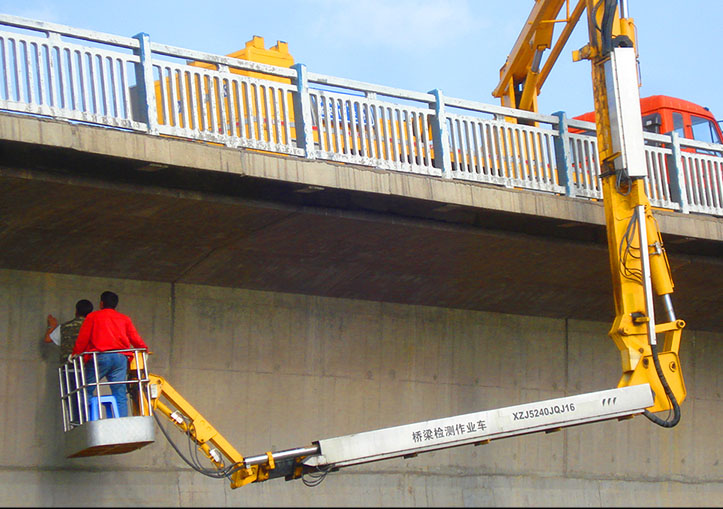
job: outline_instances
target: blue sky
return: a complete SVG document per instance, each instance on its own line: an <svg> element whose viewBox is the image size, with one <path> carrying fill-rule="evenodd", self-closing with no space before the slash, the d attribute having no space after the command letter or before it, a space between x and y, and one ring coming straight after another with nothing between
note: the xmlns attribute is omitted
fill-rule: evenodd
<svg viewBox="0 0 723 509"><path fill-rule="evenodd" d="M90 0L0 0L0 12L123 36L146 32L156 42L224 55L242 48L253 35L263 36L268 48L280 40L287 42L295 61L303 63L314 72L424 92L438 87L448 96L499 104L491 94L499 77L499 72L534 4L533 0L223 0L192 1L140 0L110 1ZM723 20L723 0L628 0L630 13L637 25L642 82L641 95L664 94L683 98L710 108L719 119L723 119L723 67L721 63L721 24ZM542 114L564 109L570 117L593 109L589 62L572 63L571 52L586 44L586 23L581 21L538 98Z"/></svg>

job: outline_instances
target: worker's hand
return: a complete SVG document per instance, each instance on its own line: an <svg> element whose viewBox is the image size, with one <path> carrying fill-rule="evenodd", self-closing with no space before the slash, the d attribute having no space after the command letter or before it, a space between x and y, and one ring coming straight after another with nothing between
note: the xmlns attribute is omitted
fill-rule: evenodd
<svg viewBox="0 0 723 509"><path fill-rule="evenodd" d="M51 343L52 341L50 335L55 328L57 327L58 323L57 319L53 315L49 314L46 319L47 325L46 332L43 339L45 343Z"/></svg>

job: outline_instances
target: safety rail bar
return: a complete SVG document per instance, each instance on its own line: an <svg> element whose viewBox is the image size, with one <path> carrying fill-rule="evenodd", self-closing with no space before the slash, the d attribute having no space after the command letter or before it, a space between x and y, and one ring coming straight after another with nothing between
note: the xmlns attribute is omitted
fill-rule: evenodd
<svg viewBox="0 0 723 509"><path fill-rule="evenodd" d="M422 175L520 188L584 199L602 199L594 123L568 119L563 111L545 115L446 96L439 90L417 92L310 72L302 63L285 68L156 43L145 32L128 38L8 15L0 15L0 110L220 144L228 147L253 149L312 159L330 160ZM679 211L723 216L723 146L667 135L645 133L648 174L647 188L652 206Z"/></svg>
<svg viewBox="0 0 723 509"><path fill-rule="evenodd" d="M95 397L100 397L102 388L109 387L113 385L124 384L130 389L128 393L138 406L138 415L152 415L152 409L148 404L150 400L149 376L146 369L148 352L144 349L133 348L100 352L96 351L90 351L70 357L63 365L58 368L61 406L64 428L66 432L85 423L90 420L90 398ZM86 377L87 363L92 363L94 372L98 373L97 355L110 353L119 353L123 354L132 353L133 359L130 364L134 368L129 368L128 374L125 380L113 381L100 381L97 376L95 382L89 384ZM144 391L147 398L136 398L134 394L139 394ZM90 397L87 390L94 387L94 395ZM104 419L99 405L98 419Z"/></svg>

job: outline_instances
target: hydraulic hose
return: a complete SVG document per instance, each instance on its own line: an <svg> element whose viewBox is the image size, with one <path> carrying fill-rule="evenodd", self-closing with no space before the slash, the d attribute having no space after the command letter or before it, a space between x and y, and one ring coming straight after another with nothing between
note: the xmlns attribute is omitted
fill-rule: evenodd
<svg viewBox="0 0 723 509"><path fill-rule="evenodd" d="M601 26L601 49L603 55L607 55L612 51L613 45L613 26L617 4L617 0L604 0L604 8Z"/></svg>
<svg viewBox="0 0 723 509"><path fill-rule="evenodd" d="M185 456L171 438L168 433L162 425L156 412L153 416L166 439L172 447L185 463L194 470L208 477L219 479L228 478L239 469L243 468L243 465L239 464L229 465L228 467L221 469L212 469L206 468L200 465L197 458L194 459L191 454L191 459ZM189 446L196 443L190 432L185 432L189 440Z"/></svg>
<svg viewBox="0 0 723 509"><path fill-rule="evenodd" d="M657 345L651 345L651 349L654 365L657 373L665 392L669 399L673 407L674 414L672 419L668 420L664 420L647 410L644 411L644 415L655 424L667 428L671 428L675 426L679 423L681 415L680 408L676 398L669 386L661 368L658 356Z"/></svg>

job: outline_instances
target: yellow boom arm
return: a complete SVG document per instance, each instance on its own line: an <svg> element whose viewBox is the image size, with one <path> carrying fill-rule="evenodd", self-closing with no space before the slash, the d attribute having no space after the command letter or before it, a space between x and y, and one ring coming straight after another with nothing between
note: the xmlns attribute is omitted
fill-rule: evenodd
<svg viewBox="0 0 723 509"><path fill-rule="evenodd" d="M175 446L174 441L167 435L165 436L188 465L198 472L213 478L227 478L232 488L237 488L255 482L262 482L274 477L298 478L302 476L301 461L309 454L317 451L317 447L301 448L274 454L270 452L251 458L244 458L211 423L206 420L188 401L163 378L149 373L148 382L150 400L141 390L142 404L135 393L133 398L135 415L153 415L158 421L158 415L163 415L178 429L186 435L192 446L188 455ZM197 458L198 450L211 464L213 468L204 467ZM136 370L135 360L131 366L131 374ZM158 422L159 428L166 434L164 427Z"/></svg>
<svg viewBox="0 0 723 509"><path fill-rule="evenodd" d="M537 0L513 48L500 72L500 80L491 95L500 99L503 106L537 112L537 98L543 85L563 48L585 9L585 0L579 0L571 13L570 8L570 0ZM563 28L543 66L542 59L544 51L551 48L555 24L562 24ZM564 4L566 8L566 17L556 20Z"/></svg>
<svg viewBox="0 0 723 509"><path fill-rule="evenodd" d="M613 284L616 318L609 333L620 351L623 371L619 386L649 383L656 393L655 403L650 412L674 409L675 417L670 421L656 423L668 426L675 425L679 419L679 404L686 396L678 355L684 321L676 319L671 300L674 286L666 253L645 189L647 174L644 153L634 44L634 21L618 11L616 0L587 0L589 44L573 56L576 60L583 58L591 60L598 145L610 262ZM662 298L665 315L661 323L656 324L653 293ZM658 354L657 333L664 334L663 350Z"/></svg>
<svg viewBox="0 0 723 509"><path fill-rule="evenodd" d="M574 60L591 60L598 146L610 265L612 277L616 317L609 334L620 351L623 372L619 387L649 383L655 392L655 404L647 410L654 412L673 409L675 417L664 424L654 416L646 414L659 424L668 426L675 425L679 418L679 404L686 396L678 355L684 321L676 318L672 304L673 282L661 236L645 191L646 170L638 88L634 22L618 5L617 0L578 0L571 12L570 0L537 0L500 73L500 80L493 93L505 106L537 112L537 97L546 78L583 12L587 11L589 44L572 54ZM541 67L543 52L551 47L555 23L565 24L545 64ZM665 316L661 323L656 323L653 293L661 298ZM665 336L662 351L657 346L657 334ZM565 18L557 19L564 4L566 8Z"/></svg>

